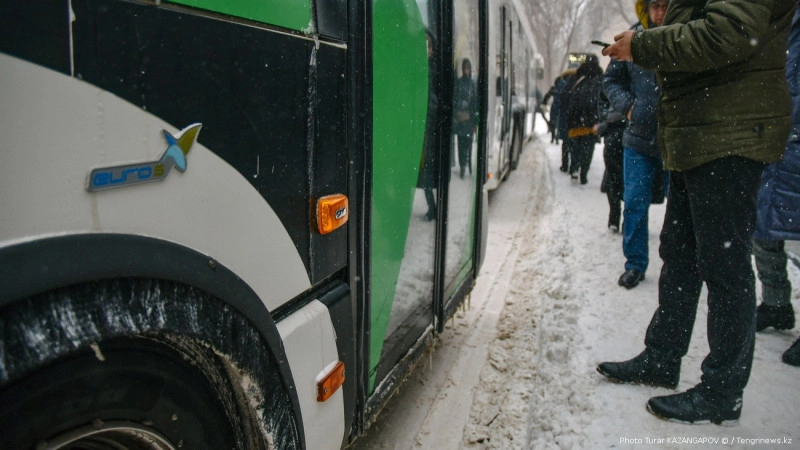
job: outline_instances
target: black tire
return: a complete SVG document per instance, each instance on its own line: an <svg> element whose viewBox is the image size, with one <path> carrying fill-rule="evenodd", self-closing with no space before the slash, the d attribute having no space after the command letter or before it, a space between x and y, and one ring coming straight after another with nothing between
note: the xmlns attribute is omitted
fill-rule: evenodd
<svg viewBox="0 0 800 450"><path fill-rule="evenodd" d="M229 449L300 448L300 440L290 402L270 358L259 344L259 337L242 318L221 301L189 287L157 280L121 280L94 283L63 289L10 305L0 312L0 448L27 449L40 448L44 441L56 448L83 449L129 448L134 449ZM253 379L256 396L241 389L243 372ZM248 400L262 401L261 405L249 405ZM267 417L257 417L259 408Z"/></svg>
<svg viewBox="0 0 800 450"><path fill-rule="evenodd" d="M137 436L145 433L153 441L161 438L164 446L191 448L228 449L237 448L234 429L214 388L200 371L183 361L177 353L165 345L138 339L119 339L102 343L102 362L91 349L80 351L72 356L35 372L0 394L0 434L4 448L32 449L45 442L58 448L96 448L89 445L113 442L129 448L159 448Z"/></svg>

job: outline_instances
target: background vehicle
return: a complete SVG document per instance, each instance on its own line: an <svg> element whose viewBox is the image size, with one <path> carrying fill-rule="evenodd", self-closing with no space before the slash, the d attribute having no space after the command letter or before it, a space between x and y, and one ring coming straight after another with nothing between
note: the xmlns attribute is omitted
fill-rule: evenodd
<svg viewBox="0 0 800 450"><path fill-rule="evenodd" d="M537 53L529 22L519 1L503 2L488 7L489 40L488 49L490 62L495 61L487 66L490 83L488 101L488 117L489 143L487 149L487 173L486 185L488 190L496 189L517 165L523 142L532 136L536 98L535 93L537 82L542 76L541 57Z"/></svg>
<svg viewBox="0 0 800 450"><path fill-rule="evenodd" d="M342 448L362 433L471 289L485 250L487 194L479 174L485 173L492 86L492 16L513 7L510 3L481 0L456 1L328 2L178 0L170 2L104 0L32 1L0 4L0 275L0 447L17 448L115 445L138 449L191 448ZM472 59L480 100L478 135L471 150L474 177L453 176L452 106L456 63L466 57ZM511 65L503 72L514 87ZM502 90L511 106L511 88ZM510 124L503 137L510 142Z"/></svg>

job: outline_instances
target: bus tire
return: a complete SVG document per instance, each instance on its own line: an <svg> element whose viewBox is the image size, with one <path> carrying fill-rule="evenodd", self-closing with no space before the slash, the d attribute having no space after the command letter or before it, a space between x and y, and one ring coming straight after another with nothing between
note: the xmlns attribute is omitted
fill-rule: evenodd
<svg viewBox="0 0 800 450"><path fill-rule="evenodd" d="M242 317L221 301L189 286L158 280L127 279L95 282L61 289L11 304L0 312L0 435L3 448L255 449L301 447L288 396L282 389L266 358L257 362L268 369L261 372L246 364L234 346L258 346L258 336Z"/></svg>

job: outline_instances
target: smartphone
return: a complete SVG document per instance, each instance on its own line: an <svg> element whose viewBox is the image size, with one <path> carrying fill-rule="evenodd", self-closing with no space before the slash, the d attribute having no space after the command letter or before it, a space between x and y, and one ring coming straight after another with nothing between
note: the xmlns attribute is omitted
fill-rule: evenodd
<svg viewBox="0 0 800 450"><path fill-rule="evenodd" d="M604 48L610 46L611 44L603 42L603 41L596 40L592 40L591 43L595 45L601 46Z"/></svg>

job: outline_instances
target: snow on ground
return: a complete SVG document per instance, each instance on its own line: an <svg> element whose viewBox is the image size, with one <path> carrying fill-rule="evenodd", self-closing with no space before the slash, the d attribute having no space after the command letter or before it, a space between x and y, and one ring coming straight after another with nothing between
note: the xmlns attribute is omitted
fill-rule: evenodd
<svg viewBox="0 0 800 450"><path fill-rule="evenodd" d="M598 187L603 173L602 144L597 145L587 185L576 185L560 170L560 147L549 143L549 136L540 135L525 147L519 169L490 196L489 249L468 306L448 322L445 332L368 431L351 449L394 448L447 449L762 448L800 448L800 369L780 362L781 353L800 335L800 328L786 332L767 332L758 334L753 372L745 393L742 417L737 427L677 424L657 419L644 409L649 397L677 392L666 389L609 383L594 370L599 361L630 359L643 349L644 332L657 303L657 279L661 264L656 250L665 205L652 205L650 220L650 262L645 281L630 291L616 285L624 265L620 235L606 230L608 204ZM683 362L679 392L699 383L701 363L708 350L705 331L705 291L701 298L691 347ZM795 287L794 306L800 311L800 270L790 264L790 277ZM544 130L544 123L537 123L536 130Z"/></svg>
<svg viewBox="0 0 800 450"><path fill-rule="evenodd" d="M560 146L551 144L545 135L526 149L536 155L526 163L547 165L543 179L530 181L551 185L538 191L550 198L534 200L540 204L527 219L509 295L497 326L497 339L490 344L488 361L476 386L471 416L466 428L463 445L468 448L562 448L566 449L635 448L800 448L800 369L780 362L781 353L800 335L800 330L758 333L753 373L745 393L742 417L737 427L677 424L657 419L646 411L645 402L652 396L676 392L667 389L609 383L594 370L599 362L629 359L642 351L645 329L657 304L657 280L661 264L658 254L658 238L665 205L652 205L650 217L650 263L644 283L629 291L616 285L624 266L620 235L606 230L608 207L605 195L598 190L603 171L602 146L597 144L587 186L574 185L568 176L560 172ZM689 354L683 360L679 392L699 383L700 365L708 350L705 326L706 304L703 290ZM794 308L800 310L800 271L791 264L790 275L795 289ZM780 444L745 439L779 439ZM669 438L678 438L678 443L668 443Z"/></svg>

